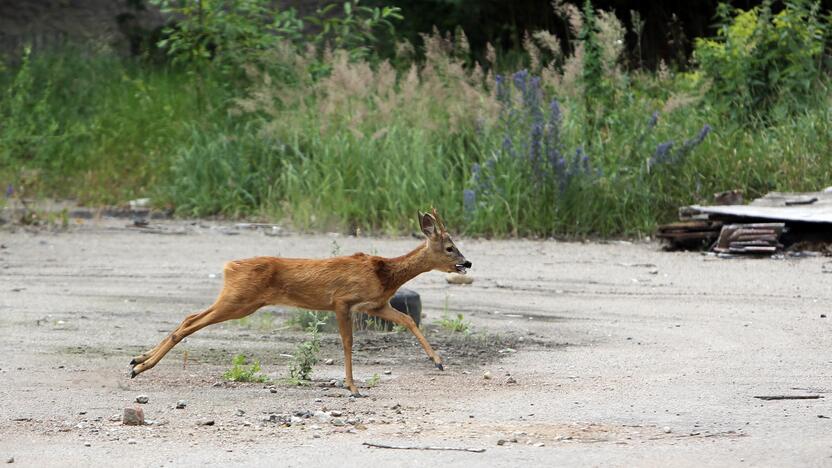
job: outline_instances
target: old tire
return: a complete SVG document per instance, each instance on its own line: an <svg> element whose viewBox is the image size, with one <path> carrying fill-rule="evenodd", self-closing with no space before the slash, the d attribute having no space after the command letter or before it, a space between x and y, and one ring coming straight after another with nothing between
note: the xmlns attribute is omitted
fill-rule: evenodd
<svg viewBox="0 0 832 468"><path fill-rule="evenodd" d="M391 306L397 310L409 316L413 319L417 326L419 326L421 321L421 302L419 294L412 290L404 288L400 288L390 300Z"/></svg>

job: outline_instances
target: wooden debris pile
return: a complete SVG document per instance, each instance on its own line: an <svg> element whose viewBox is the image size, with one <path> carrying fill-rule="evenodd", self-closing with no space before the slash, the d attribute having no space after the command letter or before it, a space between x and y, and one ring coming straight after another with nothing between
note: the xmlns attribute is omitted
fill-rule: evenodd
<svg viewBox="0 0 832 468"><path fill-rule="evenodd" d="M719 221L700 220L692 219L659 226L656 236L661 239L667 241L672 248L681 249L695 249L708 248L719 238L723 223Z"/></svg>
<svg viewBox="0 0 832 468"><path fill-rule="evenodd" d="M822 253L832 252L832 186L821 192L791 193L772 192L744 206L741 192L737 190L715 194L714 205L696 205L681 207L679 211L679 222L663 225L658 228L657 237L666 241L669 249L691 249L712 250L720 256L728 257L736 255L773 255L783 250L796 251L812 250Z"/></svg>
<svg viewBox="0 0 832 468"><path fill-rule="evenodd" d="M731 224L723 226L718 239L712 250L718 253L739 254L772 254L784 248L779 239L785 230L785 223L751 223L749 224Z"/></svg>

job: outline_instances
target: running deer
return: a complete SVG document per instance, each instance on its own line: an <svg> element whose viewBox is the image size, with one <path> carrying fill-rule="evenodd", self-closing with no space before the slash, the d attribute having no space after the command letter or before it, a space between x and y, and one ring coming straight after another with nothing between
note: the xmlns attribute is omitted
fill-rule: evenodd
<svg viewBox="0 0 832 468"><path fill-rule="evenodd" d="M437 368L444 371L441 358L432 348L411 317L396 310L388 301L403 284L420 274L433 270L464 273L471 265L456 247L435 209L431 213L419 214L419 223L426 240L418 248L400 257L386 258L358 253L353 255L323 259L306 259L267 257L258 257L228 262L224 267L224 285L216 301L204 311L187 316L177 328L153 349L131 360L131 378L153 367L182 339L209 325L247 316L266 305L284 305L314 310L335 312L344 351L345 383L353 395L359 395L352 373L352 313L363 313L404 326L414 335Z"/></svg>

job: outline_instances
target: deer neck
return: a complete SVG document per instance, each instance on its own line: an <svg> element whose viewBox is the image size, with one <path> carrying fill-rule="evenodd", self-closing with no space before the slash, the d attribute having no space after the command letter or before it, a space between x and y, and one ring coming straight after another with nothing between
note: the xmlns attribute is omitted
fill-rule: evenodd
<svg viewBox="0 0 832 468"><path fill-rule="evenodd" d="M428 257L429 253L427 243L426 242L403 256L386 259L385 258L389 273L389 288L395 291L402 285L415 277L432 269L431 263Z"/></svg>

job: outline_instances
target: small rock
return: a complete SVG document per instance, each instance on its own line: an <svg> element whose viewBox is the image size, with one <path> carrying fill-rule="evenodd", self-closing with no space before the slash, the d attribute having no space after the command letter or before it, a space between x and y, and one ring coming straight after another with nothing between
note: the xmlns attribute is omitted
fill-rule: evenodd
<svg viewBox="0 0 832 468"><path fill-rule="evenodd" d="M212 426L215 424L215 420L211 419L205 419L198 421L197 425L202 426Z"/></svg>
<svg viewBox="0 0 832 468"><path fill-rule="evenodd" d="M345 422L340 418L333 418L331 422L332 425L338 427L345 426Z"/></svg>
<svg viewBox="0 0 832 468"><path fill-rule="evenodd" d="M331 421L332 417L327 413L323 411L316 411L313 416L316 420L322 423L326 423Z"/></svg>
<svg viewBox="0 0 832 468"><path fill-rule="evenodd" d="M145 395L140 395L138 396L137 396L135 401L138 403L143 404L147 404L149 400L149 397Z"/></svg>
<svg viewBox="0 0 832 468"><path fill-rule="evenodd" d="M663 432L666 433L671 433L671 428L667 426L666 425L663 429Z"/></svg>
<svg viewBox="0 0 832 468"><path fill-rule="evenodd" d="M492 377L492 375L490 371L486 371L483 375L483 378L486 380L490 380Z"/></svg>
<svg viewBox="0 0 832 468"><path fill-rule="evenodd" d="M129 439L128 438L127 443L131 445L134 445L138 442L134 439Z"/></svg>
<svg viewBox="0 0 832 468"><path fill-rule="evenodd" d="M384 375L391 375L392 373L392 371L390 370L386 370L382 373L384 373Z"/></svg>
<svg viewBox="0 0 832 468"><path fill-rule="evenodd" d="M176 409L184 409L187 405L188 404L187 400L178 400L176 404Z"/></svg>
<svg viewBox="0 0 832 468"><path fill-rule="evenodd" d="M331 359L326 359L324 362L325 365L332 365L334 364L334 360L330 358Z"/></svg>
<svg viewBox="0 0 832 468"><path fill-rule="evenodd" d="M506 440L502 439L500 439L497 441L497 445L500 446L504 445L506 442Z"/></svg>
<svg viewBox="0 0 832 468"><path fill-rule="evenodd" d="M137 426L142 425L145 423L143 411L141 407L136 407L132 408L128 407L123 410L122 422L124 425Z"/></svg>
<svg viewBox="0 0 832 468"><path fill-rule="evenodd" d="M342 412L338 410L332 410L331 412L330 410L330 415L334 417L338 417L342 416Z"/></svg>
<svg viewBox="0 0 832 468"><path fill-rule="evenodd" d="M89 442L85 442L84 445L86 447L91 447L91 443Z"/></svg>
<svg viewBox="0 0 832 468"><path fill-rule="evenodd" d="M352 425L354 426L358 424L359 422L360 421L356 418L352 417L346 420L346 422L348 425Z"/></svg>
<svg viewBox="0 0 832 468"><path fill-rule="evenodd" d="M536 447L543 447L546 445L542 442L539 442L533 445Z"/></svg>
<svg viewBox="0 0 832 468"><path fill-rule="evenodd" d="M516 383L516 379L514 377L510 376L509 376L506 381L507 384L514 384Z"/></svg>
<svg viewBox="0 0 832 468"><path fill-rule="evenodd" d="M269 389L270 393L277 393L277 389L273 387Z"/></svg>
<svg viewBox="0 0 832 468"><path fill-rule="evenodd" d="M239 416L243 416L245 413L245 411L241 409L237 409L236 411L236 415Z"/></svg>
<svg viewBox="0 0 832 468"><path fill-rule="evenodd" d="M14 457L9 457L8 459L7 457L6 463L9 464L14 463L15 461Z"/></svg>
<svg viewBox="0 0 832 468"><path fill-rule="evenodd" d="M446 275L446 281L451 284L456 284L463 285L472 284L474 280L470 275L457 273L450 273Z"/></svg>
<svg viewBox="0 0 832 468"><path fill-rule="evenodd" d="M820 314L820 318L825 318L828 316L825 314Z"/></svg>

